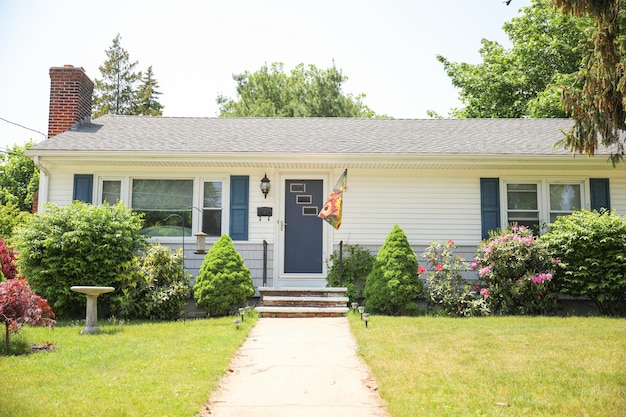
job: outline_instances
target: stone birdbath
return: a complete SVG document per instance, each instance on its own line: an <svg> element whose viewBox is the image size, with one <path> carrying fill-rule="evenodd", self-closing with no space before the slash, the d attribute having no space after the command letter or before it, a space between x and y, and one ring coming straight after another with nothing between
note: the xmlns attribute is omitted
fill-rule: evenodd
<svg viewBox="0 0 626 417"><path fill-rule="evenodd" d="M80 334L93 333L101 331L97 325L97 299L99 295L105 293L112 292L116 289L113 287L83 286L73 286L69 289L73 291L86 294L87 299L86 314L86 327L81 332Z"/></svg>

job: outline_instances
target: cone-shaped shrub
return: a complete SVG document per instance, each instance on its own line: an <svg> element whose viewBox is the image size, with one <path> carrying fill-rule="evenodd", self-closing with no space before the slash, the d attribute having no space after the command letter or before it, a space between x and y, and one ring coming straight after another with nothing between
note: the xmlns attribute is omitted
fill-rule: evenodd
<svg viewBox="0 0 626 417"><path fill-rule="evenodd" d="M223 235L210 249L202 264L194 286L194 296L199 306L207 311L210 316L224 316L243 304L250 297L254 294L254 287L249 269L244 264L243 259L235 248L231 239L228 235Z"/></svg>
<svg viewBox="0 0 626 417"><path fill-rule="evenodd" d="M364 293L366 310L372 313L395 315L405 314L416 310L415 297L421 294L424 285L419 279L417 256L409 243L405 233L399 226L395 225L377 255L371 272L367 277Z"/></svg>

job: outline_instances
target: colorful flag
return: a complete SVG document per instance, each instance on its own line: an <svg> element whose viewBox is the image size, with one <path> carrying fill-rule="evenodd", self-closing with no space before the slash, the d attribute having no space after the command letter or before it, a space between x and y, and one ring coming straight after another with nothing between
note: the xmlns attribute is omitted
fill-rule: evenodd
<svg viewBox="0 0 626 417"><path fill-rule="evenodd" d="M345 170L339 179L329 197L323 207L318 216L319 217L327 221L330 225L336 229L339 229L342 221L342 194L346 188L347 176L347 168Z"/></svg>

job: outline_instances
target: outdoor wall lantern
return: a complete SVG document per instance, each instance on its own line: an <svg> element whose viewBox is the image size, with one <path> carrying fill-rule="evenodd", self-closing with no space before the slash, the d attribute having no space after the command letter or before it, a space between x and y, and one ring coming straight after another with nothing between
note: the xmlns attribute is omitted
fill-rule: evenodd
<svg viewBox="0 0 626 417"><path fill-rule="evenodd" d="M195 235L196 237L196 249L195 254L204 254L206 253L205 248L205 243L207 234L201 231Z"/></svg>
<svg viewBox="0 0 626 417"><path fill-rule="evenodd" d="M261 180L260 188L266 199L267 197L267 196L271 188L271 184L269 179L268 179L266 173L263 178Z"/></svg>

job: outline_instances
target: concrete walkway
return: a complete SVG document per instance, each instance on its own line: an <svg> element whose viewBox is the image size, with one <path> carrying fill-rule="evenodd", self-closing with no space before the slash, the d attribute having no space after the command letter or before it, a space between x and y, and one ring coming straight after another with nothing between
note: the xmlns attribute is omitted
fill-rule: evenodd
<svg viewBox="0 0 626 417"><path fill-rule="evenodd" d="M346 317L336 318L260 318L233 360L230 372L222 380L220 386L203 408L201 416L206 417L302 417L339 416L362 417L388 417L383 403L376 391L377 387L368 367L356 354L356 344Z"/></svg>

